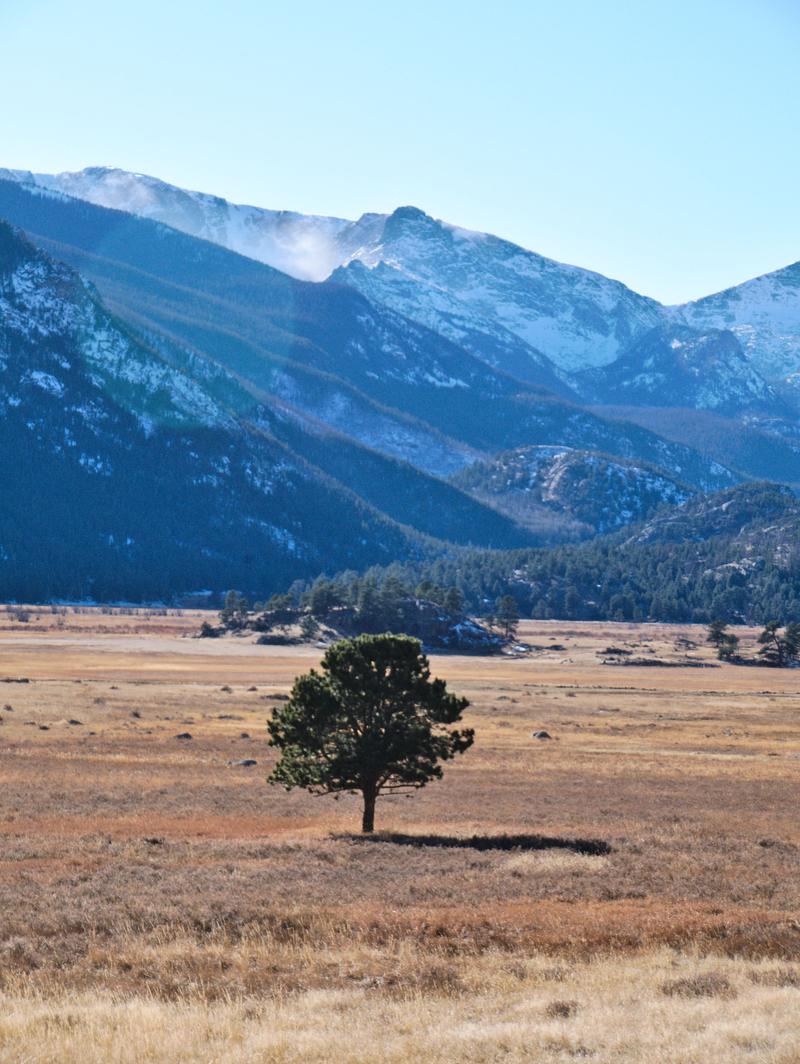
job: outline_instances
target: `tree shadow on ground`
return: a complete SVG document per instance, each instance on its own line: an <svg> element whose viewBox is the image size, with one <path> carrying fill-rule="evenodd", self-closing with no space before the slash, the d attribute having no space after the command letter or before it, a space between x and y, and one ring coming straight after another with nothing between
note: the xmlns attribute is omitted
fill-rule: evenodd
<svg viewBox="0 0 800 1064"><path fill-rule="evenodd" d="M433 834L416 835L387 832L378 832L374 834L351 834L338 837L368 843L397 845L423 848L459 848L480 851L532 851L559 848L586 855L597 856L606 855L612 852L612 848L605 840L557 837L532 834L453 836Z"/></svg>

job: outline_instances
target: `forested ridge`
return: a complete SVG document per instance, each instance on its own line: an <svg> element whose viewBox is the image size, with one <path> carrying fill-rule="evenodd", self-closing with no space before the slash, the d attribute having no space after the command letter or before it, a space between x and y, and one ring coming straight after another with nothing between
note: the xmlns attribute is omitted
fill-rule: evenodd
<svg viewBox="0 0 800 1064"><path fill-rule="evenodd" d="M343 602L356 602L366 594L383 593L388 617L393 596L407 596L418 590L459 588L467 610L481 616L491 612L497 599L511 594L524 617L547 619L660 621L707 623L716 617L732 623L764 623L776 617L788 622L800 620L800 503L789 489L769 484L749 484L666 509L646 524L584 543L553 548L506 551L454 551L432 562L374 567L362 574L346 573L316 581L330 587ZM292 592L298 597L309 585L296 584Z"/></svg>

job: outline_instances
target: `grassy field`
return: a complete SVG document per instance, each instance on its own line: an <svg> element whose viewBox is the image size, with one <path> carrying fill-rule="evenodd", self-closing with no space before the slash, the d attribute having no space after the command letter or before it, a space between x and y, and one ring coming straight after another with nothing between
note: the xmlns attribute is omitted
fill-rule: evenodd
<svg viewBox="0 0 800 1064"><path fill-rule="evenodd" d="M434 657L432 670L473 702L465 717L477 732L474 748L446 770L444 780L411 797L379 801L376 838L360 839L358 801L287 794L264 783L273 759L264 730L270 711L321 652L311 647L258 647L243 639L195 640L201 616L33 612L25 623L0 610L0 833L0 1061L24 1062L300 1063L561 1061L800 1062L800 695L797 672L719 665L696 627L526 622L520 635L537 649L521 658ZM542 727L552 740L531 737Z"/></svg>

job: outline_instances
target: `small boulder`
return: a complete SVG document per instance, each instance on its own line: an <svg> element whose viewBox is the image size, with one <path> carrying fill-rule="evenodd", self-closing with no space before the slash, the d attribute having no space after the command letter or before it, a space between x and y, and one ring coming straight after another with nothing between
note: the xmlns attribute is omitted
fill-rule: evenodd
<svg viewBox="0 0 800 1064"><path fill-rule="evenodd" d="M532 733L532 737L539 740L549 740L553 737L545 730L537 730Z"/></svg>
<svg viewBox="0 0 800 1064"><path fill-rule="evenodd" d="M251 737L249 733L245 731L241 732L239 738L245 740L249 740Z"/></svg>
<svg viewBox="0 0 800 1064"><path fill-rule="evenodd" d="M190 740L193 738L191 733L187 732L183 732L178 734L174 737L179 740Z"/></svg>

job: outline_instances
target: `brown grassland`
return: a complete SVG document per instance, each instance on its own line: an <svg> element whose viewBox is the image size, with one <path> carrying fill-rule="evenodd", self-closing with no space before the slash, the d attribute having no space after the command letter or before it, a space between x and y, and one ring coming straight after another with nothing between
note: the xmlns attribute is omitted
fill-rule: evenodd
<svg viewBox="0 0 800 1064"><path fill-rule="evenodd" d="M380 800L374 839L359 839L357 798L318 798L265 785L273 754L266 744L265 721L296 675L319 660L315 647L257 647L243 639L195 640L201 615L161 616L33 611L26 624L0 610L0 1060L36 1064L179 1062L187 1064L299 1064L553 1062L800 1062L800 672L717 664L698 627L527 622L520 635L539 649L518 658L433 657L433 671L470 699L476 745L436 783L411 797ZM604 664L609 644L664 665ZM551 733L550 742L531 738L539 727Z"/></svg>

